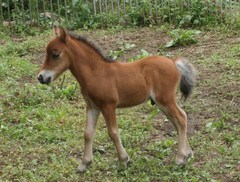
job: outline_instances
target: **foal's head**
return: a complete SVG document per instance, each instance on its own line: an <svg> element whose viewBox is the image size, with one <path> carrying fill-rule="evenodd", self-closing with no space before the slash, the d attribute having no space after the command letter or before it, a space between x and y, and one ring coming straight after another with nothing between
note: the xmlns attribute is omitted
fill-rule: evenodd
<svg viewBox="0 0 240 182"><path fill-rule="evenodd" d="M43 84L48 84L54 80L62 73L69 68L70 64L70 55L68 49L66 45L66 41L71 38L69 36L65 30L61 28L56 27L54 28L56 36L53 40L52 39L49 43L46 48L46 55L45 60L38 75L38 80Z"/></svg>

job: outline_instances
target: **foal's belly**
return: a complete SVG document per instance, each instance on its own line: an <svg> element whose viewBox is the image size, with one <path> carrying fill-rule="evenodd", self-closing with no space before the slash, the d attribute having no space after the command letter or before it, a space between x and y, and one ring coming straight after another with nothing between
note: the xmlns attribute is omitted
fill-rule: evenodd
<svg viewBox="0 0 240 182"><path fill-rule="evenodd" d="M119 108L131 107L141 104L147 100L149 98L144 98L146 99L138 100L133 100L135 101L132 100L121 102L117 104L117 108Z"/></svg>
<svg viewBox="0 0 240 182"><path fill-rule="evenodd" d="M118 92L118 98L117 107L119 108L126 107L130 107L138 105L144 102L149 98L149 94L147 90L147 89L144 84L133 84L125 87L125 89L119 89Z"/></svg>

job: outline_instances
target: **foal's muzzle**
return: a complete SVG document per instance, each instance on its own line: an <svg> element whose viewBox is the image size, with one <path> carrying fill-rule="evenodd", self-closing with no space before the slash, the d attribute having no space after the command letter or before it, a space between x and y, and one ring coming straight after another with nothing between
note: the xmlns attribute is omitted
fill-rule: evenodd
<svg viewBox="0 0 240 182"><path fill-rule="evenodd" d="M37 79L38 79L41 84L49 84L51 81L51 77L47 77L45 80L44 77L40 74L39 74Z"/></svg>
<svg viewBox="0 0 240 182"><path fill-rule="evenodd" d="M38 75L37 78L41 84L48 84L52 81L54 80L56 73L55 71L51 70L44 70L46 69L42 70Z"/></svg>

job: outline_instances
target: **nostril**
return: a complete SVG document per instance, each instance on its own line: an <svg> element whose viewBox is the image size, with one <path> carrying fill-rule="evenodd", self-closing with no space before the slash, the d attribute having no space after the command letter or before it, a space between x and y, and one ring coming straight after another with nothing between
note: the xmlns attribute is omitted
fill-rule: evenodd
<svg viewBox="0 0 240 182"><path fill-rule="evenodd" d="M46 81L46 84L49 84L51 81L51 77L48 77Z"/></svg>
<svg viewBox="0 0 240 182"><path fill-rule="evenodd" d="M38 77L39 82L42 83L43 83L43 76L40 74Z"/></svg>
<svg viewBox="0 0 240 182"><path fill-rule="evenodd" d="M52 78L50 77L44 78L42 74L40 74L37 78L41 84L49 84L51 82Z"/></svg>

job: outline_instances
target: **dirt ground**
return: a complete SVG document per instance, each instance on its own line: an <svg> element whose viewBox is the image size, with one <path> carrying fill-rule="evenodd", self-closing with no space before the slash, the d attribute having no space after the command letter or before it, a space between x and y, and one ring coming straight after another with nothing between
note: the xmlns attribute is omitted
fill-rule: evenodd
<svg viewBox="0 0 240 182"><path fill-rule="evenodd" d="M226 67L225 57L228 59L240 59L239 47L234 46L240 43L239 35L233 32L229 33L216 32L212 31L204 31L197 37L198 43L190 46L167 49L163 47L172 38L165 32L169 31L154 27L151 28L143 28L135 29L127 29L116 31L93 30L80 33L87 35L87 37L98 44L107 55L112 51L118 51L123 45L132 44L136 46L124 52L117 60L126 61L140 54L142 49L153 55L158 54L169 57L186 57L195 67L197 71L197 81L193 93L185 103L180 99L181 95L178 91L177 97L179 105L185 110L188 116L188 135L193 138L197 132L208 136L209 133L206 133L206 126L209 122L220 121L224 117L224 122L228 122L237 128L240 118L240 96L239 87L240 76L236 72L236 67L232 72L231 67ZM235 175L239 169L239 163L232 167L233 174L230 174L230 169L225 165L227 153L216 155L215 151L216 147L212 147L208 154L202 152L209 150L204 148L211 142L200 144L193 141L190 145L198 149L198 154L196 149L195 161L192 166L199 166L202 170L206 165L208 171L214 165L212 172L217 174L210 174L220 181L231 181L231 177ZM153 129L148 139L142 143L142 150L147 150L147 145L153 141L159 141L170 136L176 136L175 130L170 122L161 114L156 116L151 120L158 121L153 123ZM41 65L45 55L44 46L41 50L32 48L28 51L35 56L30 62ZM140 110L136 112L137 117L141 117L143 124L147 121L154 108L139 106ZM222 163L217 162L221 170L215 167L215 157L220 157ZM226 51L228 47L236 49L232 56ZM212 135L205 139L214 140L214 137L218 136L218 131ZM169 156L162 164L171 163L171 156ZM74 100L70 103L79 107L79 100ZM73 151L74 158L80 158L79 154ZM231 129L224 129L219 132L226 133ZM197 138L194 139L201 141L206 138ZM153 155L153 152L147 152L147 155ZM226 75L231 75L231 70L233 76L223 77ZM229 163L235 165L234 161ZM0 45L5 43L0 41ZM219 57L222 61L217 61ZM200 150L202 146L205 150ZM28 78L23 79L29 79L30 83L32 80ZM231 115L229 118L227 114ZM220 141L228 143L223 140Z"/></svg>
<svg viewBox="0 0 240 182"><path fill-rule="evenodd" d="M214 107L219 107L219 110L223 110L227 108L230 102L237 107L232 107L235 113L239 111L240 101L239 97L235 98L229 97L230 98L218 97L222 94L239 90L239 85L232 84L227 87L219 87L215 91L216 85L206 85L205 81L219 76L222 72L221 65L215 65L220 67L213 70L205 66L202 66L201 60L211 56L212 55L222 49L223 45L230 44L238 44L240 41L236 34L232 33L231 35L225 34L224 35L214 32L202 32L198 38L198 43L190 46L167 49L163 48L166 43L171 40L170 36L162 31L155 28L141 28L136 33L136 30L120 31L114 34L98 33L96 31L87 33L87 37L97 42L98 45L103 49L106 54L108 54L110 50L119 50L123 43L126 44L135 44L135 48L125 51L126 52L117 59L123 61L130 59L139 54L142 48L152 55L159 54L170 57L185 57L189 59L191 63L193 63L197 71L197 84L194 93L190 102L194 105L197 105L199 101L204 102L205 110L204 108L200 110L202 112L195 111L188 114L188 131L189 135L193 134L195 130L200 130L210 119L219 117L219 113L216 113L207 108ZM167 131L173 127L170 122L165 122L163 126L155 125L156 129L162 129ZM238 122L239 118L238 118L233 122ZM152 136L157 138L162 136ZM155 118L158 120L162 118ZM219 98L217 100L215 96Z"/></svg>

